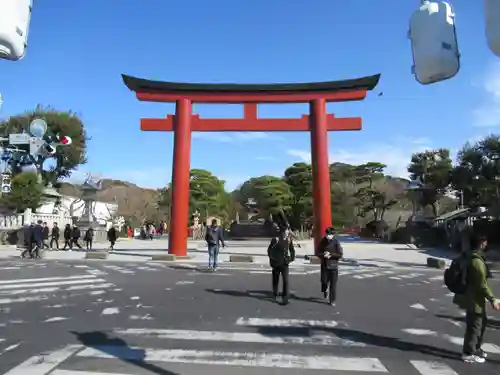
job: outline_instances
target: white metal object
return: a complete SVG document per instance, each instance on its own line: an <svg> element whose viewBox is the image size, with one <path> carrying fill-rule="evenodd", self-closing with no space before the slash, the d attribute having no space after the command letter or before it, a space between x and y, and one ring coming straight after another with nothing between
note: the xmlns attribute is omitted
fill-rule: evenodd
<svg viewBox="0 0 500 375"><path fill-rule="evenodd" d="M411 41L413 60L414 64L412 68L412 72L419 83L424 84L429 84L452 78L457 74L460 68L460 57L457 40L455 26L455 17L451 7L447 2L437 2L423 1L419 9L414 12L410 20L410 24L409 37Z"/></svg>
<svg viewBox="0 0 500 375"><path fill-rule="evenodd" d="M32 0L4 0L0 2L0 58L15 61L22 59L24 57L27 45L29 28L30 24L32 7Z"/></svg>
<svg viewBox="0 0 500 375"><path fill-rule="evenodd" d="M496 0L484 0L485 24L487 42L490 49L494 54L500 57L500 1Z"/></svg>
<svg viewBox="0 0 500 375"><path fill-rule="evenodd" d="M31 137L30 140L30 149L29 153L33 156L36 156L42 153L42 149L46 144L46 142L42 139L34 137Z"/></svg>
<svg viewBox="0 0 500 375"><path fill-rule="evenodd" d="M29 144L31 138L29 134L23 133L12 133L14 134L9 134L9 143L12 145L18 145L25 144Z"/></svg>

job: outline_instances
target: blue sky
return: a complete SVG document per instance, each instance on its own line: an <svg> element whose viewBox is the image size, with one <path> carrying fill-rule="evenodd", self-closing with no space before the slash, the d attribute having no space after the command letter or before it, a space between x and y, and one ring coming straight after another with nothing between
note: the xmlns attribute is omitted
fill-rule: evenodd
<svg viewBox="0 0 500 375"><path fill-rule="evenodd" d="M258 83L336 80L383 73L377 90L385 93L380 98L374 92L363 102L330 104L329 111L339 116L363 116L364 128L361 132L329 133L330 161L357 163L380 161L387 164L389 173L403 176L412 152L431 147L446 147L456 150L466 141L496 131L500 121L500 62L487 48L481 3L464 0L454 1L462 60L461 72L452 80L428 86L418 85L411 74L411 51L407 34L409 17L420 1L368 0L335 1L329 0L204 0L167 1L163 0L92 0L78 1L44 0L35 2L26 58L19 62L0 61L2 72L0 89L4 102L1 115L5 117L34 108L38 103L79 112L92 139L88 146L89 161L75 177L89 171L107 177L125 179L145 187L161 187L170 181L173 138L172 134L139 131L139 117L163 117L175 110L171 104L138 102L121 81L121 73L147 78L172 81ZM191 164L193 168L206 168L227 181L227 188L231 189L251 176L270 174L280 175L289 164L309 158L310 145L308 133L200 133L193 136ZM260 107L259 114L264 117L298 117L307 112L307 105L268 105ZM199 105L194 108L203 117L233 117L242 115L241 105Z"/></svg>

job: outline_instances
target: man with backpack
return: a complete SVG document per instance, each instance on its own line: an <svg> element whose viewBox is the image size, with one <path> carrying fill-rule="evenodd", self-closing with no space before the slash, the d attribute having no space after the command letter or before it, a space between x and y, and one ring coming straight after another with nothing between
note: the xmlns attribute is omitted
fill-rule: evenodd
<svg viewBox="0 0 500 375"><path fill-rule="evenodd" d="M489 302L493 309L500 310L500 301L495 298L488 284L489 271L485 261L484 255L487 250L488 241L485 237L473 236L471 240L470 252L464 253L453 261L451 265L445 272L445 283L451 292L455 293L453 301L457 306L466 311L465 321L466 327L462 352L462 360L467 363L484 363L486 359L487 355L481 348L487 324L486 301Z"/></svg>
<svg viewBox="0 0 500 375"><path fill-rule="evenodd" d="M280 276L281 274L282 282L282 302L285 306L289 301L289 264L295 260L295 250L293 242L290 235L289 227L281 226L277 237L272 238L267 252L272 270L272 289L274 298L278 303L278 288Z"/></svg>

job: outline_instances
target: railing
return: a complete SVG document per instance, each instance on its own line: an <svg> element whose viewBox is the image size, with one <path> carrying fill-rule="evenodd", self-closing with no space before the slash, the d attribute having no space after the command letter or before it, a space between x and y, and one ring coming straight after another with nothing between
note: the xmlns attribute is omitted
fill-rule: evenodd
<svg viewBox="0 0 500 375"><path fill-rule="evenodd" d="M6 230L10 229L14 230L22 227L31 223L35 223L39 220L47 223L49 227L52 227L54 223L58 223L59 227L72 223L72 218L68 215L62 213L58 214L41 214L33 213L28 209L22 214L0 214L0 229Z"/></svg>

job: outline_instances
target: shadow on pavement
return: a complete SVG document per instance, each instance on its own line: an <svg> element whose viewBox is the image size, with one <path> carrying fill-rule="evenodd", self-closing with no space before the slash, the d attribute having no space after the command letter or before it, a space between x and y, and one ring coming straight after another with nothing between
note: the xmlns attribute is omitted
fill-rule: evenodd
<svg viewBox="0 0 500 375"><path fill-rule="evenodd" d="M305 327L302 329L311 334L312 330L321 330L335 335L341 339L363 343L375 347L387 348L401 351L417 353L439 357L444 359L461 360L461 353L424 344L413 343L396 338L390 337L343 328L313 327ZM256 328L260 334L269 336L284 335L297 335L297 329L290 330L288 327L279 327L257 326ZM499 365L500 361L496 360L488 360L488 363Z"/></svg>
<svg viewBox="0 0 500 375"><path fill-rule="evenodd" d="M435 314L436 317L448 320L450 320L463 323L465 322L465 318L461 316L459 317L446 314ZM498 330L500 330L500 320L489 318L488 317L488 321L487 328Z"/></svg>
<svg viewBox="0 0 500 375"><path fill-rule="evenodd" d="M241 297L252 298L270 302L276 303L273 295L271 291L265 290L249 290L245 291L237 290L229 290L209 289L205 289L206 292L234 297ZM290 296L290 300L315 303L326 304L324 300L320 298L310 297L300 297L291 292Z"/></svg>
<svg viewBox="0 0 500 375"><path fill-rule="evenodd" d="M71 331L83 345L103 352L119 359L123 361L134 365L157 375L178 375L178 374L162 368L150 363L145 362L146 355L145 350L141 349L130 348L124 340L120 338L112 338L105 333L100 331L86 332L81 332Z"/></svg>

